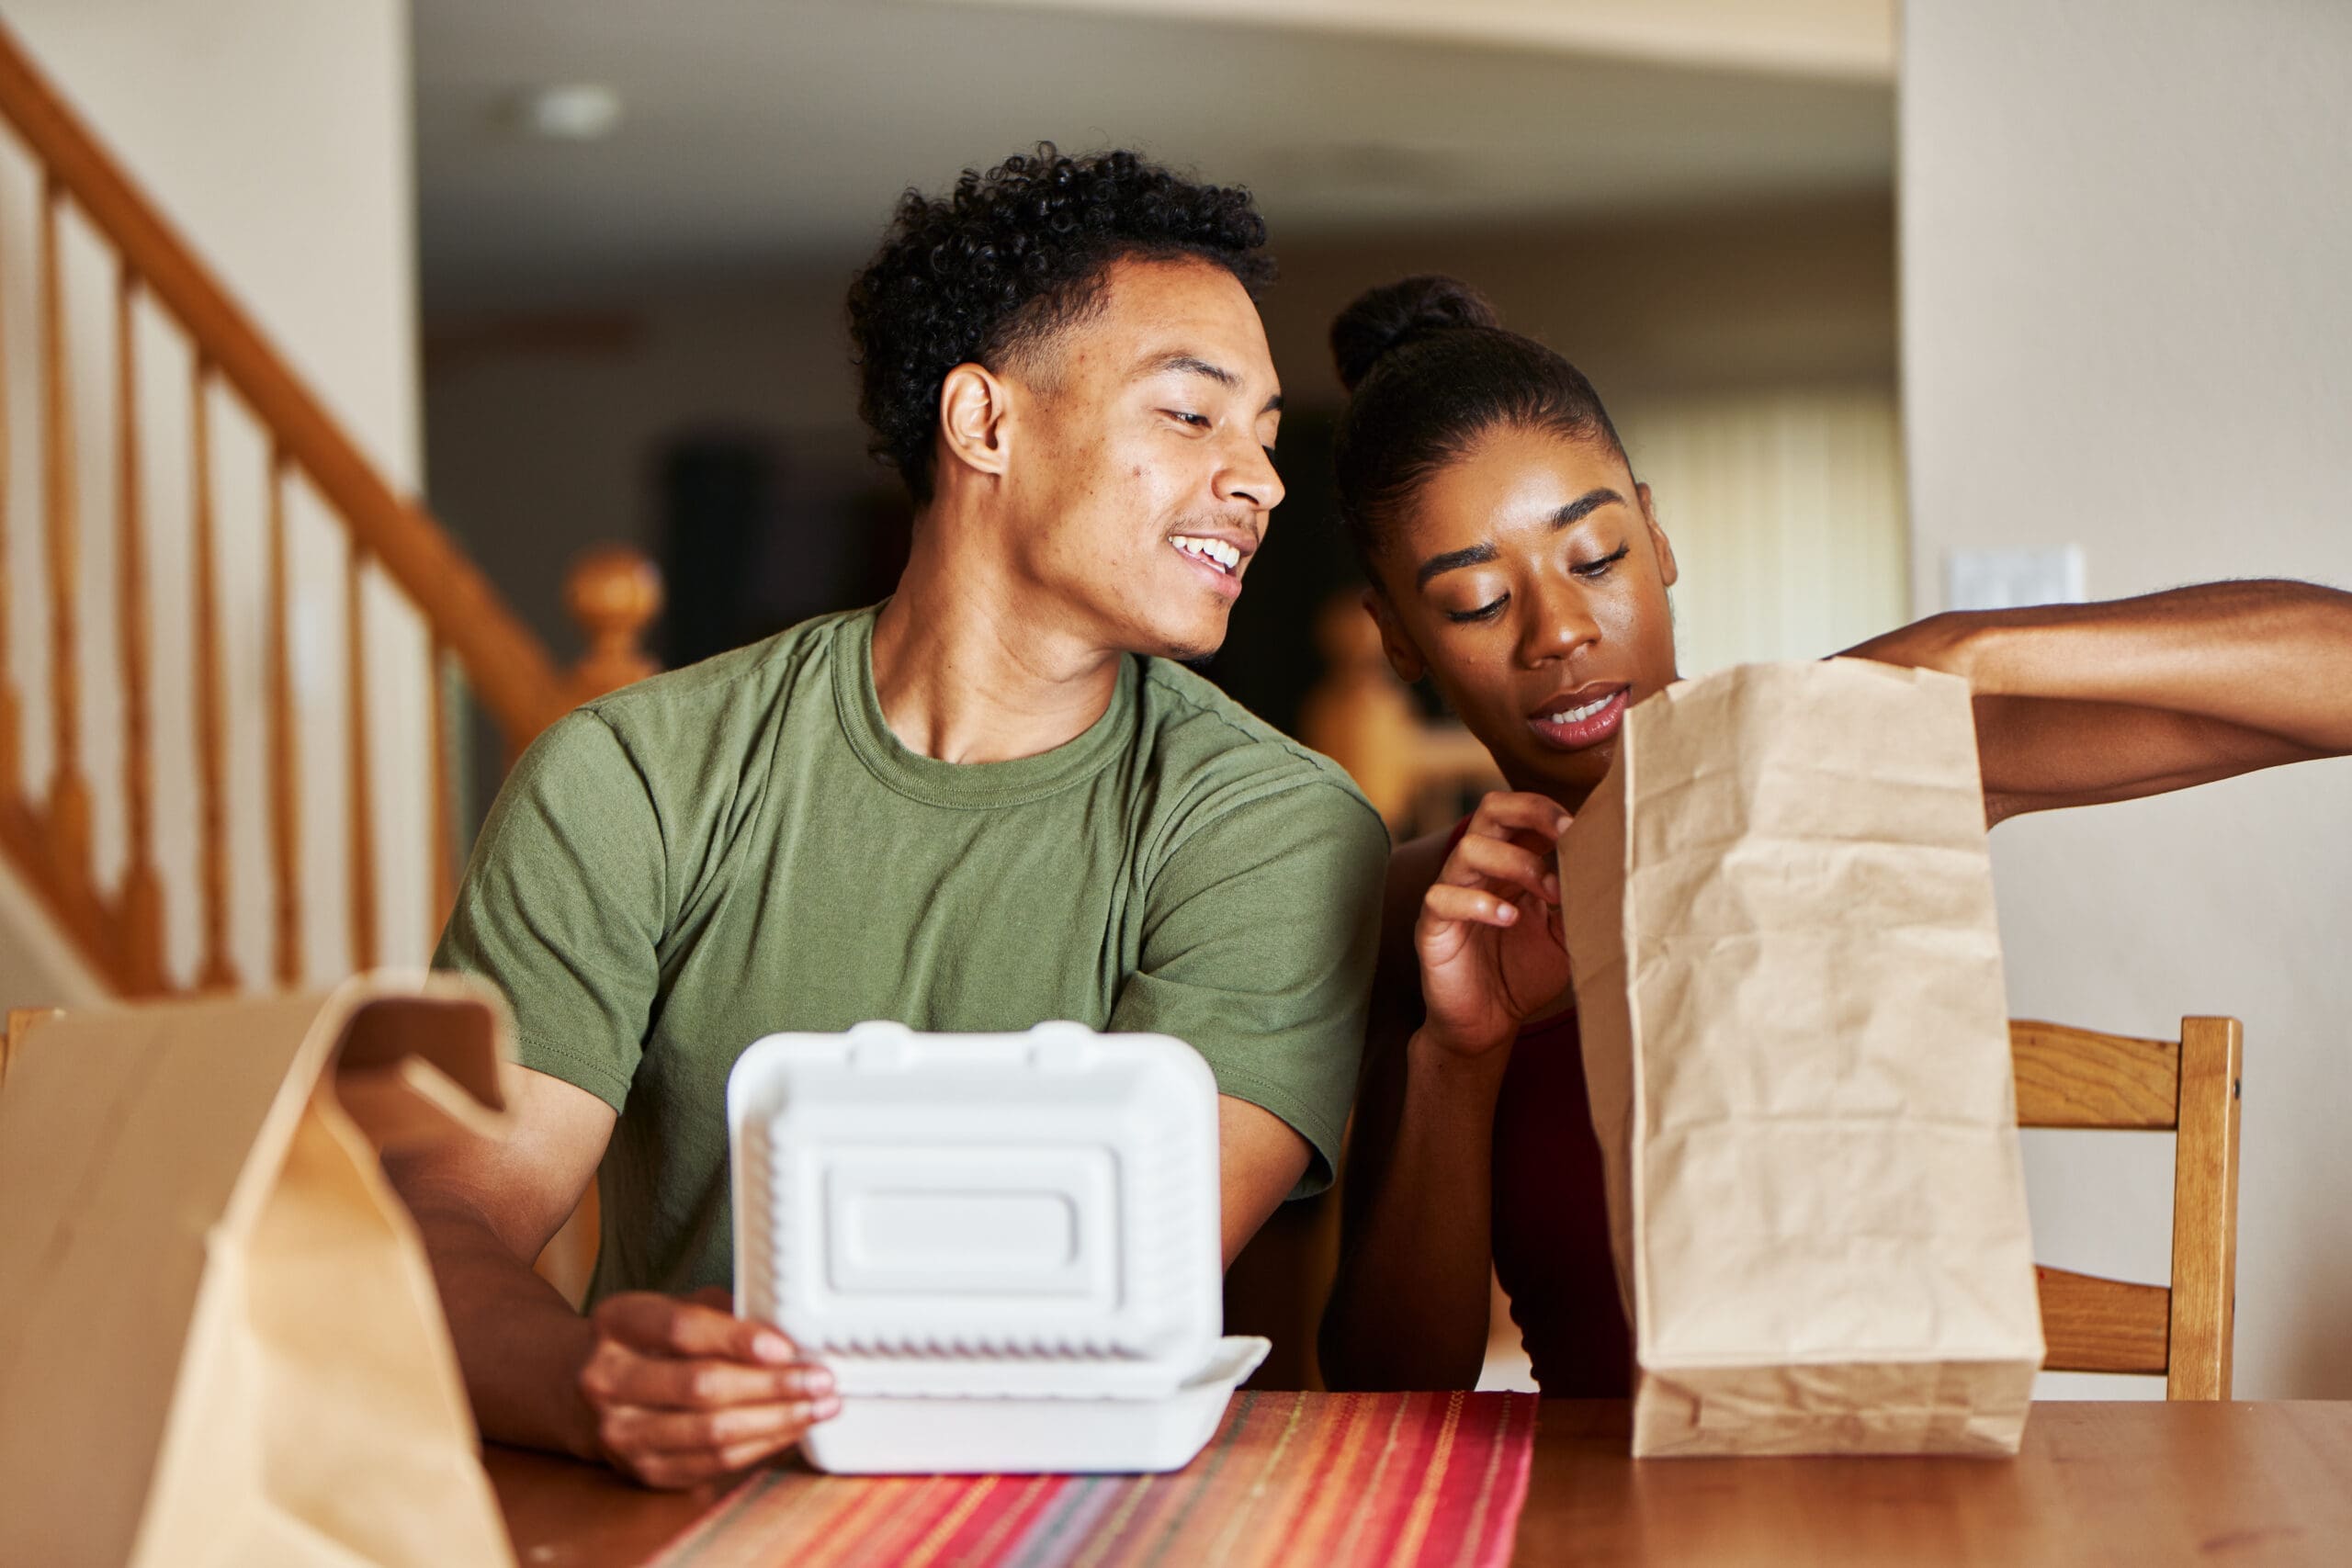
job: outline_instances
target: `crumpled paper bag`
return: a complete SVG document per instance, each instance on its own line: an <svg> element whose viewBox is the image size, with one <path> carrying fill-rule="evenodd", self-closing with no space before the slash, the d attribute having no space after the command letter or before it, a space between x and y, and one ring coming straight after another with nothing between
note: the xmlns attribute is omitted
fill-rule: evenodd
<svg viewBox="0 0 2352 1568"><path fill-rule="evenodd" d="M1956 677L1856 660L1739 667L1678 685L1629 712L1614 766L1562 840L1561 880L1594 1124L1603 1153L1612 1241L1637 1352L1634 1455L1923 1452L2014 1454L2043 1352L2016 1122L2006 1004L1969 689Z"/></svg>
<svg viewBox="0 0 2352 1568"><path fill-rule="evenodd" d="M354 980L327 996L209 1000L40 1015L14 1032L0 1089L0 1562L193 1568L296 1565L512 1563L433 1280L413 1221L384 1179L378 1149L503 1129L498 1074L508 1032L503 1001L479 984L438 976Z"/></svg>

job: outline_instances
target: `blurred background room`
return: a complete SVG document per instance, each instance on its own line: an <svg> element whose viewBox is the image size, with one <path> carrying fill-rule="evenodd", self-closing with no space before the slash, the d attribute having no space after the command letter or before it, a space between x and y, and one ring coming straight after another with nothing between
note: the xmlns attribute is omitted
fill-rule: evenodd
<svg viewBox="0 0 2352 1568"><path fill-rule="evenodd" d="M1314 639L1318 610L1358 582L1329 504L1329 437L1341 395L1324 338L1332 316L1366 286L1419 271L1462 276L1597 380L1689 566L1678 605L1689 674L1742 659L1821 653L1899 620L1908 597L1895 410L1893 6L1390 5L794 0L793 4L418 0L414 10L426 456L436 509L548 638L568 636L558 595L567 560L594 540L634 540L661 563L670 599L654 647L673 665L888 592L909 521L894 477L866 457L847 357L842 296L906 185L944 189L959 172L1049 138L1070 151L1122 145L1253 191L1270 224L1281 277L1262 305L1287 403L1278 459L1289 497L1211 675L1266 718L1291 728L1327 660Z"/></svg>
<svg viewBox="0 0 2352 1568"><path fill-rule="evenodd" d="M888 592L907 547L909 505L858 424L842 301L898 197L1049 139L1069 152L1123 146L1257 194L1281 271L1261 307L1287 399L1277 461L1289 493L1208 674L1244 703L1351 766L1400 834L1442 826L1486 781L1483 758L1378 661L1330 500L1331 317L1364 288L1419 271L1458 275L1596 382L1676 546L1681 671L1827 653L1917 615L2262 573L2352 582L2352 307L2351 9L2326 0L6 0L0 171L0 1002L17 1005L324 983L360 966L425 961L460 857L515 750L564 705L652 666L676 666ZM2250 1396L2351 1396L2352 974L2341 961L2352 868L2346 762L2007 827L1995 838L2013 1011L2161 1037L2190 1011L2242 1016L2247 1042L2237 1387ZM2121 1154L2100 1134L2034 1134L2027 1151L2039 1251L2072 1268L2165 1278L2169 1148ZM1317 1304L1263 1259L1329 1246L1329 1213L1294 1204L1236 1272L1237 1309L1303 1351ZM2161 1381L2074 1379L2050 1392L2162 1395ZM1525 1378L1500 1319L1489 1382Z"/></svg>

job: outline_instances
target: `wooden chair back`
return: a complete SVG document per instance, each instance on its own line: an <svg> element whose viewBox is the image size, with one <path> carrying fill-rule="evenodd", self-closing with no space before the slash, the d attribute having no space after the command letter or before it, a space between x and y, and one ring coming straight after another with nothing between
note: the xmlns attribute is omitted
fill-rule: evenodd
<svg viewBox="0 0 2352 1568"><path fill-rule="evenodd" d="M2184 1018L2178 1041L2155 1041L2104 1034L2038 1021L2014 1021L2010 1028L2020 1127L2173 1132L2177 1140L2170 1282L2163 1286L2124 1282L2041 1267L2037 1270L2049 1370L2165 1375L2167 1399L2226 1400L2231 1393L2236 1224L2242 1024L2233 1018Z"/></svg>

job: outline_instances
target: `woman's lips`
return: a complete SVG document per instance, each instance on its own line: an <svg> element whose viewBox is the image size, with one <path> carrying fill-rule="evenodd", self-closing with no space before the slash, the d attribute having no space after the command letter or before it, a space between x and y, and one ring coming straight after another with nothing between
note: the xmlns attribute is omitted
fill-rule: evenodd
<svg viewBox="0 0 2352 1568"><path fill-rule="evenodd" d="M1621 687L1603 695L1563 699L1546 713L1529 719L1529 726L1540 741L1561 750L1579 750L1613 737L1621 727L1631 688Z"/></svg>

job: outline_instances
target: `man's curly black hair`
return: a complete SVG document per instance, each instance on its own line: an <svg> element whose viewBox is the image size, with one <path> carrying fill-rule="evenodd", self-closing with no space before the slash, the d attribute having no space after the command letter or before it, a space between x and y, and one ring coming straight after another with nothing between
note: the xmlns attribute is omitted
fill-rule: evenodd
<svg viewBox="0 0 2352 1568"><path fill-rule="evenodd" d="M967 168L950 195L933 199L910 187L901 197L881 247L854 282L846 304L861 382L860 412L873 432L872 451L899 470L919 506L931 500L938 400L944 375L958 364L976 361L997 372L1100 304L1102 274L1120 258L1195 256L1227 268L1253 296L1272 277L1272 260L1262 252L1267 230L1246 188L1193 184L1125 150L1073 157L1043 141L1033 154L1014 155L984 174Z"/></svg>

